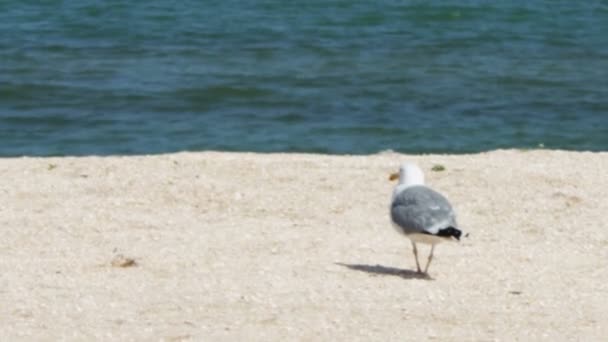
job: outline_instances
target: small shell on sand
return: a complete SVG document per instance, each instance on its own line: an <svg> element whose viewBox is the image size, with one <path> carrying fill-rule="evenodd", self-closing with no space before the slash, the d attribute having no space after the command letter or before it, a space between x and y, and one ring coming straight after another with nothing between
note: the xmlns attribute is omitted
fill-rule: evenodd
<svg viewBox="0 0 608 342"><path fill-rule="evenodd" d="M125 257L124 255L120 254L115 256L111 262L112 267L119 267L124 268L137 266L137 262L132 258Z"/></svg>

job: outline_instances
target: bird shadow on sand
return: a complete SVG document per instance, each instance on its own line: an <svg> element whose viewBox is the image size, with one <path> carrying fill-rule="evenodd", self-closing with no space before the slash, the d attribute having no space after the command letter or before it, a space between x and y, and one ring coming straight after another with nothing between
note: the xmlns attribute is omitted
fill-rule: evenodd
<svg viewBox="0 0 608 342"><path fill-rule="evenodd" d="M337 262L335 264L348 268L352 270L360 271L368 273L372 275L397 276L406 279L411 279L434 280L429 275L424 273L420 273L416 271L385 266L379 265L353 264L349 264Z"/></svg>

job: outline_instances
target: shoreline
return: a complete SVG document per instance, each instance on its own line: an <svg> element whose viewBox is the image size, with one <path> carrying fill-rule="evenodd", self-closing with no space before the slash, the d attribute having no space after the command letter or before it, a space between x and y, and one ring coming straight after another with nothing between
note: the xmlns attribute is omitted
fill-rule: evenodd
<svg viewBox="0 0 608 342"><path fill-rule="evenodd" d="M4 233L0 241L1 279L0 340L112 339L210 340L359 339L396 340L411 338L447 340L528 339L553 338L599 340L608 334L608 326L601 323L607 314L608 272L602 261L608 259L608 201L608 152L510 149L468 154L432 154L416 155L387 152L369 155L332 155L297 153L189 152L139 156L0 157L0 218ZM409 241L396 233L390 224L387 209L393 185L387 178L406 159L418 163L425 173L427 184L445 194L455 207L461 227L471 236L460 244L438 244L431 270L432 281L410 276L415 266ZM431 171L434 165L443 165L444 171ZM422 259L429 250L421 248Z"/></svg>
<svg viewBox="0 0 608 342"><path fill-rule="evenodd" d="M168 152L131 154L81 154L59 155L6 155L0 156L0 160L5 159L25 159L48 158L84 158L91 157L110 158L114 157L118 158L139 157L155 157L175 155L194 154L232 154L255 155L293 155L316 156L341 157L366 157L388 155L413 156L471 156L491 153L510 152L526 153L531 152L583 153L602 154L608 152L603 150L578 150L541 147L517 148L500 148L488 150L474 151L456 153L444 152L403 152L390 149L382 150L371 153L335 153L313 152L291 151L258 151L224 150L187 150Z"/></svg>

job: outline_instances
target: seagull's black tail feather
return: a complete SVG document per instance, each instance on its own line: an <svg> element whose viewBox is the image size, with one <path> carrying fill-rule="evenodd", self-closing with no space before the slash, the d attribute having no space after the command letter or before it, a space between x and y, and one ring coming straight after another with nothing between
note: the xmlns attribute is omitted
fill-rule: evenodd
<svg viewBox="0 0 608 342"><path fill-rule="evenodd" d="M445 237L450 238L448 237L453 237L459 241L462 234L461 230L458 229L454 227L451 226L446 228L439 230L436 236Z"/></svg>

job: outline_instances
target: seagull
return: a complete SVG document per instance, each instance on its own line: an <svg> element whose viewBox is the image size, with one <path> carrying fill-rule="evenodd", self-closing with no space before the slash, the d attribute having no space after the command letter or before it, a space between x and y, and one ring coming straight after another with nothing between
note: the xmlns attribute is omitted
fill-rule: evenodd
<svg viewBox="0 0 608 342"><path fill-rule="evenodd" d="M435 245L444 241L459 241L462 233L457 227L455 212L447 199L440 193L424 185L424 176L422 171L415 163L404 163L400 168L399 172L391 174L389 180L400 179L393 192L390 210L391 221L396 230L403 234L411 240L418 273L428 274L428 269L432 260ZM419 262L416 243L430 244L431 248L426 267L422 273Z"/></svg>

